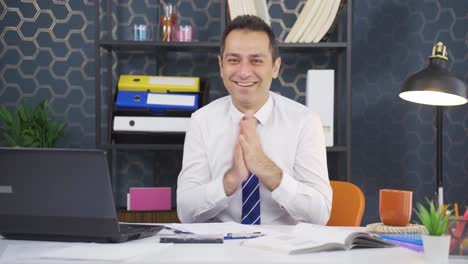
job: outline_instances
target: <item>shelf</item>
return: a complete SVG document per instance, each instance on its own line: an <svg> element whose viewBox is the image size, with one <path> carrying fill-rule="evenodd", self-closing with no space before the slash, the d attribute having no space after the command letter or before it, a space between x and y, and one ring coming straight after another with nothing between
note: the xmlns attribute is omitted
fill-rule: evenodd
<svg viewBox="0 0 468 264"><path fill-rule="evenodd" d="M346 42L321 42L317 43L279 43L277 47L281 50L286 50L284 51L292 50L296 52L299 51L310 51L310 49L344 49L348 46Z"/></svg>
<svg viewBox="0 0 468 264"><path fill-rule="evenodd" d="M347 148L346 146L333 146L331 147L326 147L326 151L329 152L346 152Z"/></svg>
<svg viewBox="0 0 468 264"><path fill-rule="evenodd" d="M219 49L219 42L162 42L148 41L114 40L99 40L99 45L104 48L109 50L130 51L153 51L151 52L160 51L191 51L198 50L211 51Z"/></svg>
<svg viewBox="0 0 468 264"><path fill-rule="evenodd" d="M102 47L109 50L130 51L149 51L153 52L158 51L192 51L196 50L207 51L219 50L220 42L164 42L146 41L116 40L101 40L98 44ZM311 49L344 49L348 46L346 42L322 42L318 43L279 43L278 48L285 51L291 50L296 52L299 51L307 51Z"/></svg>
<svg viewBox="0 0 468 264"><path fill-rule="evenodd" d="M112 150L117 150L121 149L121 150L125 149L130 150L145 150L143 149L152 150L182 150L183 148L183 144L131 144L127 144L119 143L121 144L101 145L100 147L101 149Z"/></svg>

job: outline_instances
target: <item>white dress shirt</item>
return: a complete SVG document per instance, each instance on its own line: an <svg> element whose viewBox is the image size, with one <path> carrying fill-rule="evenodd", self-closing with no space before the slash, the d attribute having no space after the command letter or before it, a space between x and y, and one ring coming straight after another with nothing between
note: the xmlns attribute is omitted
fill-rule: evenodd
<svg viewBox="0 0 468 264"><path fill-rule="evenodd" d="M263 151L282 171L282 179L280 184L275 190L270 191L260 183L261 224L295 224L299 222L305 222L325 225L329 218L331 208L332 192L329 182L326 158L326 151L322 125L318 115L305 106L280 95L270 92L269 100L253 115L259 122L257 129ZM224 174L232 167L234 147L239 131L239 122L244 115L233 105L230 95L216 100L192 114L191 122L186 134L182 168L178 178L177 197L177 208L179 219L184 223L216 221L226 222L230 221L241 222L242 192L241 187L230 197L226 196L223 183Z"/></svg>

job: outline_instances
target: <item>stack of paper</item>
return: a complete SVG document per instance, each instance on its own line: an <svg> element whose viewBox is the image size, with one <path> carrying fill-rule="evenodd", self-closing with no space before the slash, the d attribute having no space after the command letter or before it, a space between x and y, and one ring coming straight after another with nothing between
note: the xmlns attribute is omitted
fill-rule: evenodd
<svg viewBox="0 0 468 264"><path fill-rule="evenodd" d="M307 0L299 16L285 40L286 43L316 43L320 41L330 29L337 16L338 11L341 4L342 0Z"/></svg>
<svg viewBox="0 0 468 264"><path fill-rule="evenodd" d="M269 25L271 25L270 18L268 11L268 7L266 1L267 0L228 0L229 13L232 21L236 17L242 15L253 15L257 16L261 18Z"/></svg>

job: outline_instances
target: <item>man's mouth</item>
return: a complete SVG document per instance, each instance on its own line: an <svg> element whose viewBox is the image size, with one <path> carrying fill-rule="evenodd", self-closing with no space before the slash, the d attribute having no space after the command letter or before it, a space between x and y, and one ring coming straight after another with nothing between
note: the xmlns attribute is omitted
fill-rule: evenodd
<svg viewBox="0 0 468 264"><path fill-rule="evenodd" d="M248 87L253 85L257 82L242 82L234 81L236 84L242 87Z"/></svg>

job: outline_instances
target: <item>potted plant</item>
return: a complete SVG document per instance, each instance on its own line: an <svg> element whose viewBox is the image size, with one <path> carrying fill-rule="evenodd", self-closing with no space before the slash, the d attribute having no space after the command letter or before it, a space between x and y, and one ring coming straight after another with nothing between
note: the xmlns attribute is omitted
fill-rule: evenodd
<svg viewBox="0 0 468 264"><path fill-rule="evenodd" d="M64 136L65 123L56 123L50 116L50 112L47 108L47 101L43 100L37 105L33 107L26 101L18 106L16 110L12 113L4 106L0 106L0 119L1 123L0 132L0 144L15 147L37 147L41 148L54 147L58 142L58 140Z"/></svg>
<svg viewBox="0 0 468 264"><path fill-rule="evenodd" d="M446 207L436 208L435 204L430 200L426 198L426 201L428 206L426 207L420 203L417 203L417 208L414 210L421 223L427 230L428 234L422 235L425 257L428 262L441 263L447 262L449 253L450 239L450 235L447 234L447 229L449 222L449 211L447 211Z"/></svg>

